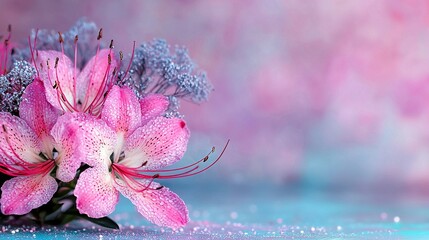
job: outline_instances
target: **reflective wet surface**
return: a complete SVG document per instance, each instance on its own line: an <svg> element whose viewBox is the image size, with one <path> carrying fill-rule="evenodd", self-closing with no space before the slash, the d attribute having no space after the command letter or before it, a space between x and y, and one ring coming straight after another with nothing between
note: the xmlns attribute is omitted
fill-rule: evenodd
<svg viewBox="0 0 429 240"><path fill-rule="evenodd" d="M333 239L338 238L375 239L388 238L390 239L421 238L429 236L429 197L396 191L382 192L369 192L353 190L302 190L276 186L216 185L188 184L171 186L188 204L191 221L186 227L174 231L170 229L155 226L149 223L140 215L136 212L134 206L126 199L122 198L115 212L111 217L120 224L122 230L111 230L92 225L87 222L74 222L64 227L59 227L20 225L16 226L6 225L1 226L1 239L51 239L55 238L66 239L139 239L143 238L150 239L226 239L261 238Z"/></svg>

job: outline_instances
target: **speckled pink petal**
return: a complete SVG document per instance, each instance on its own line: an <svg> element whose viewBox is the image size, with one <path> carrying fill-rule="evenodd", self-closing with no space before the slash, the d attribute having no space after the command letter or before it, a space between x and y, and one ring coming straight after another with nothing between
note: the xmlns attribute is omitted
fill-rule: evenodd
<svg viewBox="0 0 429 240"><path fill-rule="evenodd" d="M77 83L79 87L77 94L79 100L85 108L88 106L99 97L103 96L107 89L105 89L106 83L110 83L112 80L111 76L114 69L118 67L118 64L114 56L113 52L108 49L102 49L94 56L93 56L85 66L77 78ZM111 53L111 61L109 65L108 55Z"/></svg>
<svg viewBox="0 0 429 240"><path fill-rule="evenodd" d="M43 84L39 79L35 79L26 89L23 95L21 103L19 107L19 113L21 118L25 120L28 125L33 129L42 143L43 147L46 152L52 152L53 148L53 139L50 134L50 131L55 123L60 113L60 111L52 106L46 99L45 90Z"/></svg>
<svg viewBox="0 0 429 240"><path fill-rule="evenodd" d="M141 111L139 102L137 96L130 89L125 87L121 88L114 85L107 96L101 115L101 117L111 128L117 132L125 133L125 136L127 136L133 132L141 123Z"/></svg>
<svg viewBox="0 0 429 240"><path fill-rule="evenodd" d="M142 125L146 124L146 123L155 118L160 116L168 109L169 103L168 99L163 95L159 94L150 94L141 99L140 102L142 117Z"/></svg>
<svg viewBox="0 0 429 240"><path fill-rule="evenodd" d="M81 166L82 159L77 150L80 146L79 140L77 136L78 124L74 121L74 117L78 113L67 113L59 118L51 131L51 133L56 143L55 147L59 154L56 159L56 163L58 167L56 173L58 179L64 182L68 182L74 179L77 169Z"/></svg>
<svg viewBox="0 0 429 240"><path fill-rule="evenodd" d="M13 164L14 163L21 163L22 161L32 163L37 163L42 159L38 156L41 151L41 146L39 140L34 132L27 124L23 119L17 117L5 112L0 112L0 155L2 155L2 161L6 161L5 163Z"/></svg>
<svg viewBox="0 0 429 240"><path fill-rule="evenodd" d="M56 180L48 174L44 176L40 175L26 176L15 177L5 182L1 188L2 192L0 201L2 214L10 215L21 215L29 213L33 209L37 208L48 202L52 197L56 191L58 186Z"/></svg>
<svg viewBox="0 0 429 240"><path fill-rule="evenodd" d="M127 139L125 151L125 159L121 163L129 167L138 167L147 160L146 169L158 169L172 164L182 158L183 155L186 149L190 133L183 119L175 118L158 117L147 124L135 130L133 134Z"/></svg>
<svg viewBox="0 0 429 240"><path fill-rule="evenodd" d="M135 191L129 187L123 182L118 180L118 183L115 185L118 190L135 205L139 213L146 217L150 221L160 226L164 226L176 229L187 224L188 220L189 220L187 207L183 201L175 193L171 192L168 188L164 187L158 190L147 190L140 192ZM150 187L156 188L161 185L157 183L152 183ZM142 180L143 185L148 184L148 182L143 182Z"/></svg>
<svg viewBox="0 0 429 240"><path fill-rule="evenodd" d="M81 113L69 113L60 117L52 129L51 133L58 145L59 157L57 174L57 178L66 182L72 180L81 163L85 163L91 166L107 166L111 163L109 158L112 153L115 140L115 133L109 128L105 122L90 115Z"/></svg>
<svg viewBox="0 0 429 240"><path fill-rule="evenodd" d="M36 60L36 63L39 69L39 73L45 87L47 101L52 104L56 108L61 110L64 108L64 104L62 103L61 96L58 99L58 91L53 87L56 81L59 81L59 86L65 98L69 103L73 105L75 94L75 84L73 80L74 76L79 74L79 70L74 68L74 65L70 59L59 51L38 51L38 56ZM55 66L56 58L59 58L58 64L56 69ZM49 71L48 68L47 63L49 63ZM41 64L44 67L40 67Z"/></svg>
<svg viewBox="0 0 429 240"><path fill-rule="evenodd" d="M81 173L76 186L74 193L77 199L76 204L80 213L86 214L90 217L94 218L98 218L106 216L113 212L119 199L119 194L114 186L114 182L107 168L103 167L98 167L94 168L90 168Z"/></svg>

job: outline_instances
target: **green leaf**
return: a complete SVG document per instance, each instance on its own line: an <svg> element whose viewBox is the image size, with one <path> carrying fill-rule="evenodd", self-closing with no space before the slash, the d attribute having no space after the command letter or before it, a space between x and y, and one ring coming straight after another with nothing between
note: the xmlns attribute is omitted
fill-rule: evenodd
<svg viewBox="0 0 429 240"><path fill-rule="evenodd" d="M114 229L118 229L119 231L119 227L117 223L108 217L98 218L91 218L85 215L80 215L78 216L84 219L92 222L98 225L108 228Z"/></svg>
<svg viewBox="0 0 429 240"><path fill-rule="evenodd" d="M58 189L54 196L56 197L60 197L65 195L71 192L71 189L67 187L62 187L58 188Z"/></svg>
<svg viewBox="0 0 429 240"><path fill-rule="evenodd" d="M76 217L75 215L65 214L63 214L61 220L61 224L59 225L63 225L68 223L74 220Z"/></svg>
<svg viewBox="0 0 429 240"><path fill-rule="evenodd" d="M64 195L59 197L54 197L51 199L51 203L52 202L56 204L60 204L58 203L62 200L70 200L75 202L76 201L76 197L73 195Z"/></svg>

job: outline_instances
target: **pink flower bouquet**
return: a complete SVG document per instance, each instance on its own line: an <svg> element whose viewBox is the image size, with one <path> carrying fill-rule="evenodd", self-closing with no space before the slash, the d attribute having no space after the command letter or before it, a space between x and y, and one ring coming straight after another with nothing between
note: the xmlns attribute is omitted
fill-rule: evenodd
<svg viewBox="0 0 429 240"><path fill-rule="evenodd" d="M3 180L1 190L0 206L4 221L11 215L25 217L42 224L64 224L76 218L86 219L106 227L118 228L117 224L107 217L113 212L121 194L130 200L136 207L138 212L157 225L178 228L188 223L188 213L185 203L174 193L154 180L186 177L201 173L218 161L223 152L211 164L201 167L213 151L199 161L185 167L164 169L182 158L186 150L190 132L183 118L178 112L178 99L184 99L198 102L206 100L212 89L204 73L197 71L185 48L176 48L172 53L166 41L156 40L133 47L133 51L128 58L121 52L114 52L112 40L108 46L103 42L102 31L92 23L81 20L66 33L43 30L33 32L23 47L11 43L10 28L0 47L0 97L1 101L0 124L0 170Z"/></svg>

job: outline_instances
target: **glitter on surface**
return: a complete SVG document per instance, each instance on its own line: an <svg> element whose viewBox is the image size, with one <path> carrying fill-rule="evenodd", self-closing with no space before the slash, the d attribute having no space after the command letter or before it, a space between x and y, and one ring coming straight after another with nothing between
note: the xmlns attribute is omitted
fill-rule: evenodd
<svg viewBox="0 0 429 240"><path fill-rule="evenodd" d="M41 227L29 225L3 225L0 229L2 239L53 239L57 238L66 239L156 239L163 238L186 239L221 239L266 238L309 238L313 239L328 238L363 238L367 239L386 238L393 239L412 238L429 234L429 203L425 202L423 197L415 196L411 198L400 198L394 201L380 199L378 195L368 194L365 197L347 192L342 192L333 194L315 191L308 191L286 190L279 187L271 187L267 189L255 188L249 188L242 186L218 187L210 185L204 188L211 189L210 193L202 191L202 187L191 187L185 184L175 187L189 205L190 216L192 221L185 227L175 230L156 226L147 222L125 198L121 198L119 205L111 217L120 224L122 230L111 230L79 221L70 223L64 227ZM380 212L396 217L384 219L380 218ZM407 218L406 224L400 219Z"/></svg>

